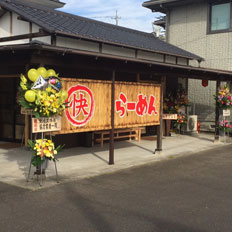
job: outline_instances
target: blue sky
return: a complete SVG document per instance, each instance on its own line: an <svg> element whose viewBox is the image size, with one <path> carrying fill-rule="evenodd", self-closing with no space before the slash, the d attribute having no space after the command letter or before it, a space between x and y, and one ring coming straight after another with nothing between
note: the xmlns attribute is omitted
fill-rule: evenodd
<svg viewBox="0 0 232 232"><path fill-rule="evenodd" d="M139 0L60 0L66 3L65 7L61 10L66 12L105 22L115 24L115 20L110 18L109 16L115 17L116 13L116 9L118 12L118 16L122 18L119 20L119 26L122 26L142 31L148 32L152 32L152 22L154 21L155 17L160 15L156 13L152 13L149 9L142 7L143 1Z"/></svg>

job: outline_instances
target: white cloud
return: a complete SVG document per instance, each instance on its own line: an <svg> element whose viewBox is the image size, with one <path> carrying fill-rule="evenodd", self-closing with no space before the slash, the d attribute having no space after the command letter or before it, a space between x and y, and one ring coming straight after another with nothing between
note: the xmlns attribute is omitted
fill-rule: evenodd
<svg viewBox="0 0 232 232"><path fill-rule="evenodd" d="M101 0L63 0L66 4L64 8L60 9L63 11L85 17L90 18L109 23L115 24L115 20L110 17L115 17L117 9L118 13L119 18L120 16L119 23L120 26L128 27L134 29L147 32L152 32L152 26L151 24L154 20L157 14L153 13L148 9L142 6L143 1L139 0L107 0L109 1Z"/></svg>

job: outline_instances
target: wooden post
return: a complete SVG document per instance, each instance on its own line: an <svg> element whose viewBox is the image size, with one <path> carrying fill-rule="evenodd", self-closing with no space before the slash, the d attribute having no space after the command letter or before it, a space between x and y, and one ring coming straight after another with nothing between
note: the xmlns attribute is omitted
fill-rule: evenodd
<svg viewBox="0 0 232 232"><path fill-rule="evenodd" d="M140 73L137 73L136 76L136 81L139 82L140 82Z"/></svg>
<svg viewBox="0 0 232 232"><path fill-rule="evenodd" d="M154 153L157 151L162 151L162 144L163 128L163 118L162 120L163 116L163 93L165 82L165 77L162 76L161 81L161 85L160 102L160 124L157 129L157 147Z"/></svg>
<svg viewBox="0 0 232 232"><path fill-rule="evenodd" d="M25 142L25 146L28 146L29 132L30 125L29 127L29 125L30 121L29 123L30 119L29 121L29 115L25 115L25 137L24 138Z"/></svg>
<svg viewBox="0 0 232 232"><path fill-rule="evenodd" d="M111 127L110 136L109 159L109 165L113 165L114 163L114 118L115 108L114 110L115 106L114 107L115 103L115 70L113 70L112 75L112 79L111 96Z"/></svg>
<svg viewBox="0 0 232 232"><path fill-rule="evenodd" d="M14 13L10 12L10 36L14 35L13 34L13 14Z"/></svg>
<svg viewBox="0 0 232 232"><path fill-rule="evenodd" d="M215 112L215 137L214 141L217 142L219 141L219 107L218 109L217 105L216 103ZM216 83L216 94L218 90L218 87L219 89L221 83L220 80L217 80Z"/></svg>

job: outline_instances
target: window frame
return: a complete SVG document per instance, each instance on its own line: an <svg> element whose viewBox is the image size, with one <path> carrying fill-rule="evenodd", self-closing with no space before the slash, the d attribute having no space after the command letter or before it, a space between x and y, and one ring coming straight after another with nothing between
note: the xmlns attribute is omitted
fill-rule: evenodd
<svg viewBox="0 0 232 232"><path fill-rule="evenodd" d="M232 1L230 0L219 0L221 1L215 0L209 0L208 3L207 23L207 34L211 34L222 33L231 32L232 30ZM230 3L230 25L228 29L215 30L211 30L212 11L212 6L215 5L223 4L225 3Z"/></svg>

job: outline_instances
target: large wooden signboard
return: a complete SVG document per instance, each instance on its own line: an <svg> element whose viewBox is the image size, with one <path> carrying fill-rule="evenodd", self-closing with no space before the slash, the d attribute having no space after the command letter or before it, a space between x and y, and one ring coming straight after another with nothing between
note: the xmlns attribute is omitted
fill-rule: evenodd
<svg viewBox="0 0 232 232"><path fill-rule="evenodd" d="M160 86L158 85L143 83L134 83L120 82L116 82L115 87L115 128L121 128L141 126L158 125L160 124Z"/></svg>
<svg viewBox="0 0 232 232"><path fill-rule="evenodd" d="M73 133L89 131L107 130L111 128L111 81L86 80L80 79L63 78L63 89L68 91L69 96L67 100L68 104L68 107L63 115L61 131L55 133L63 134L66 133ZM160 85L143 83L115 82L115 128L125 128L150 125L160 125Z"/></svg>

